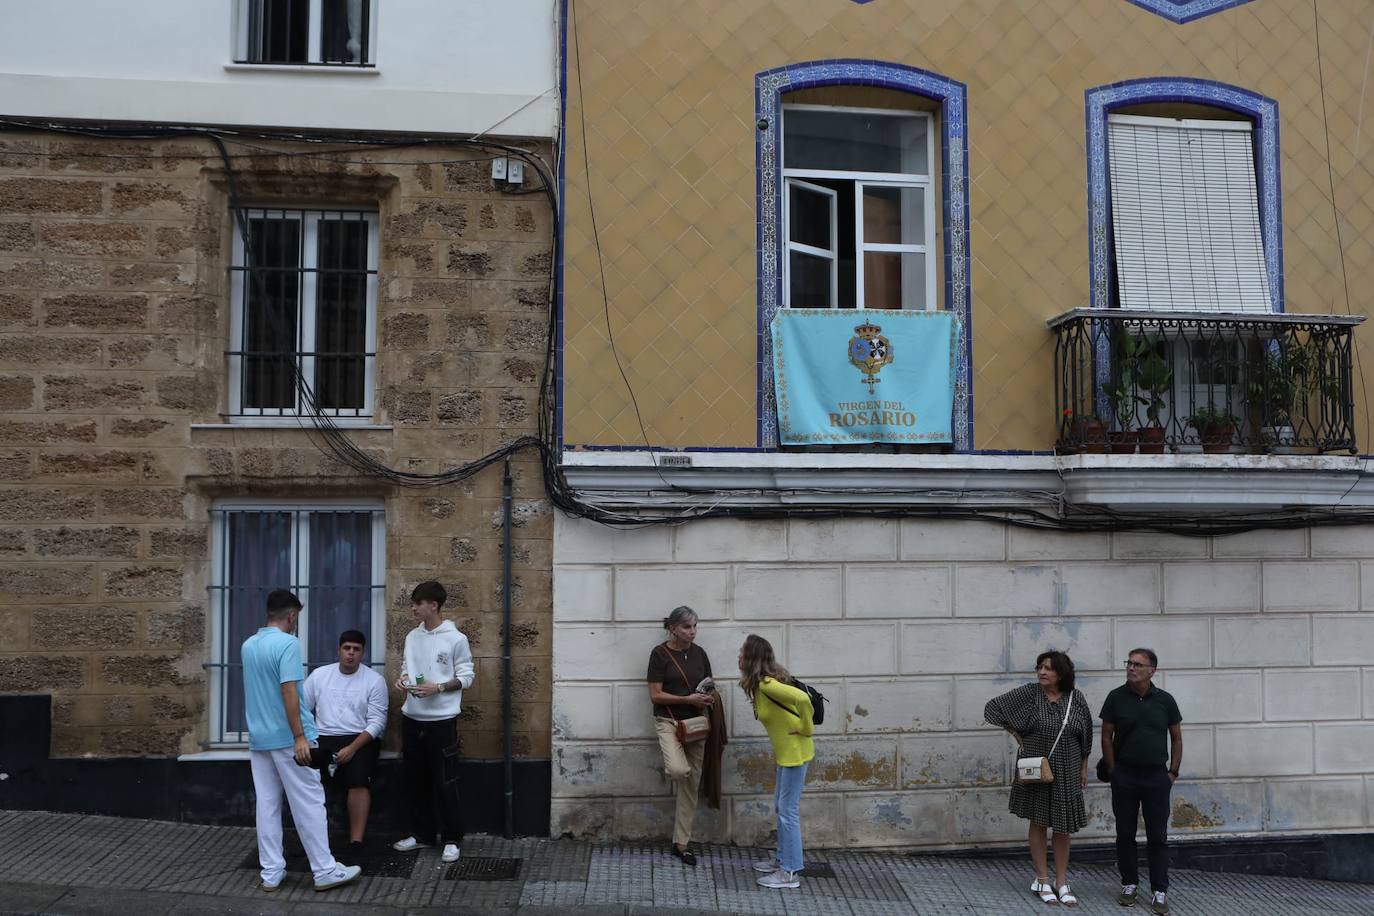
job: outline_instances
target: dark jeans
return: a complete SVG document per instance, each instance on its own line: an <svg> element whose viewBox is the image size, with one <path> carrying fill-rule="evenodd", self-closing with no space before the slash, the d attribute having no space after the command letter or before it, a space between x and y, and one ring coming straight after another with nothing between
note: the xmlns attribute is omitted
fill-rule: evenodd
<svg viewBox="0 0 1374 916"><path fill-rule="evenodd" d="M1143 814L1147 839L1147 853L1151 891L1168 891L1168 869L1167 827L1170 814L1170 796L1172 785L1166 767L1135 767L1117 764L1111 775L1112 806L1116 823L1116 846L1118 865L1123 885L1139 884L1137 835L1137 812Z"/></svg>
<svg viewBox="0 0 1374 916"><path fill-rule="evenodd" d="M459 801L457 719L453 718L434 721L419 721L403 715L402 742L403 772L409 798L412 835L420 842L431 843L440 832L440 842L461 845L464 833Z"/></svg>

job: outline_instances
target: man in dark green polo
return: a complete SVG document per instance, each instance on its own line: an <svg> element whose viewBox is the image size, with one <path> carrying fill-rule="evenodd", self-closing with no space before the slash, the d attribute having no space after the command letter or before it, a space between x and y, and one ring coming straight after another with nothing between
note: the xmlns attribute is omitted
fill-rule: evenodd
<svg viewBox="0 0 1374 916"><path fill-rule="evenodd" d="M1116 849L1122 885L1119 904L1134 907L1138 896L1137 813L1143 814L1147 839L1147 854L1152 895L1151 912L1167 915L1168 858L1167 839L1171 787L1179 774L1182 755L1181 715L1173 697L1150 682L1157 668L1157 654L1149 648L1135 648L1127 655L1125 684L1110 691L1100 712L1102 753L1110 775L1113 811L1116 823Z"/></svg>

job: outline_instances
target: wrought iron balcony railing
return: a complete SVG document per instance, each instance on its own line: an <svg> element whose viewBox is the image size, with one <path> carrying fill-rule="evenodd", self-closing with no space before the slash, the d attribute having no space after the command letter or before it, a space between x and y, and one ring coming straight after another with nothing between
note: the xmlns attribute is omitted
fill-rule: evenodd
<svg viewBox="0 0 1374 916"><path fill-rule="evenodd" d="M1357 450L1354 419L1353 330L1365 316L1223 313L1081 308L1066 312L1047 322L1055 336L1057 451L1161 454L1165 452L1250 452L1283 454Z"/></svg>

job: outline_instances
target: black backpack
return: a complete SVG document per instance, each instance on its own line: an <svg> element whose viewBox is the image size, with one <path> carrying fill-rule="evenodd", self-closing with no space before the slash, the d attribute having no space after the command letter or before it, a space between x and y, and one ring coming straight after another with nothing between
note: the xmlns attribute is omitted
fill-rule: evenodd
<svg viewBox="0 0 1374 916"><path fill-rule="evenodd" d="M813 707L813 725L819 726L824 722L826 696L815 688L798 679L794 678L791 683L792 686L807 693ZM794 711L773 700L775 704L795 715Z"/></svg>

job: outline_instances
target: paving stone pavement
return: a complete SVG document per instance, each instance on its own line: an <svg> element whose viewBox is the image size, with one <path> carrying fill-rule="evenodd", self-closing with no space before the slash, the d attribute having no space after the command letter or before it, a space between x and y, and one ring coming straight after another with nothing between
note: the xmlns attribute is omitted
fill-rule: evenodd
<svg viewBox="0 0 1374 916"><path fill-rule="evenodd" d="M281 891L269 896L256 890L255 841L252 829L38 812L0 812L0 913L83 914L136 913L140 916L237 916L243 914L501 914L512 916L713 916L726 913L773 914L780 916L903 916L907 914L1030 914L1046 909L1029 891L1030 873L1026 861L907 856L896 851L817 850L811 861L830 865L835 877L804 878L800 890L782 891L760 889L749 866L763 851L708 844L699 850L699 866L691 870L667 855L665 846L472 836L463 846L464 860L515 858L521 862L514 880L455 880L432 848L413 855L413 864L385 854L391 875L365 875L358 883L324 894L314 893L308 873L292 861ZM1257 914L1332 914L1374 916L1374 885L1232 875L1178 870L1172 876L1172 913L1230 916ZM1095 865L1072 870L1081 914L1120 914L1113 871Z"/></svg>

